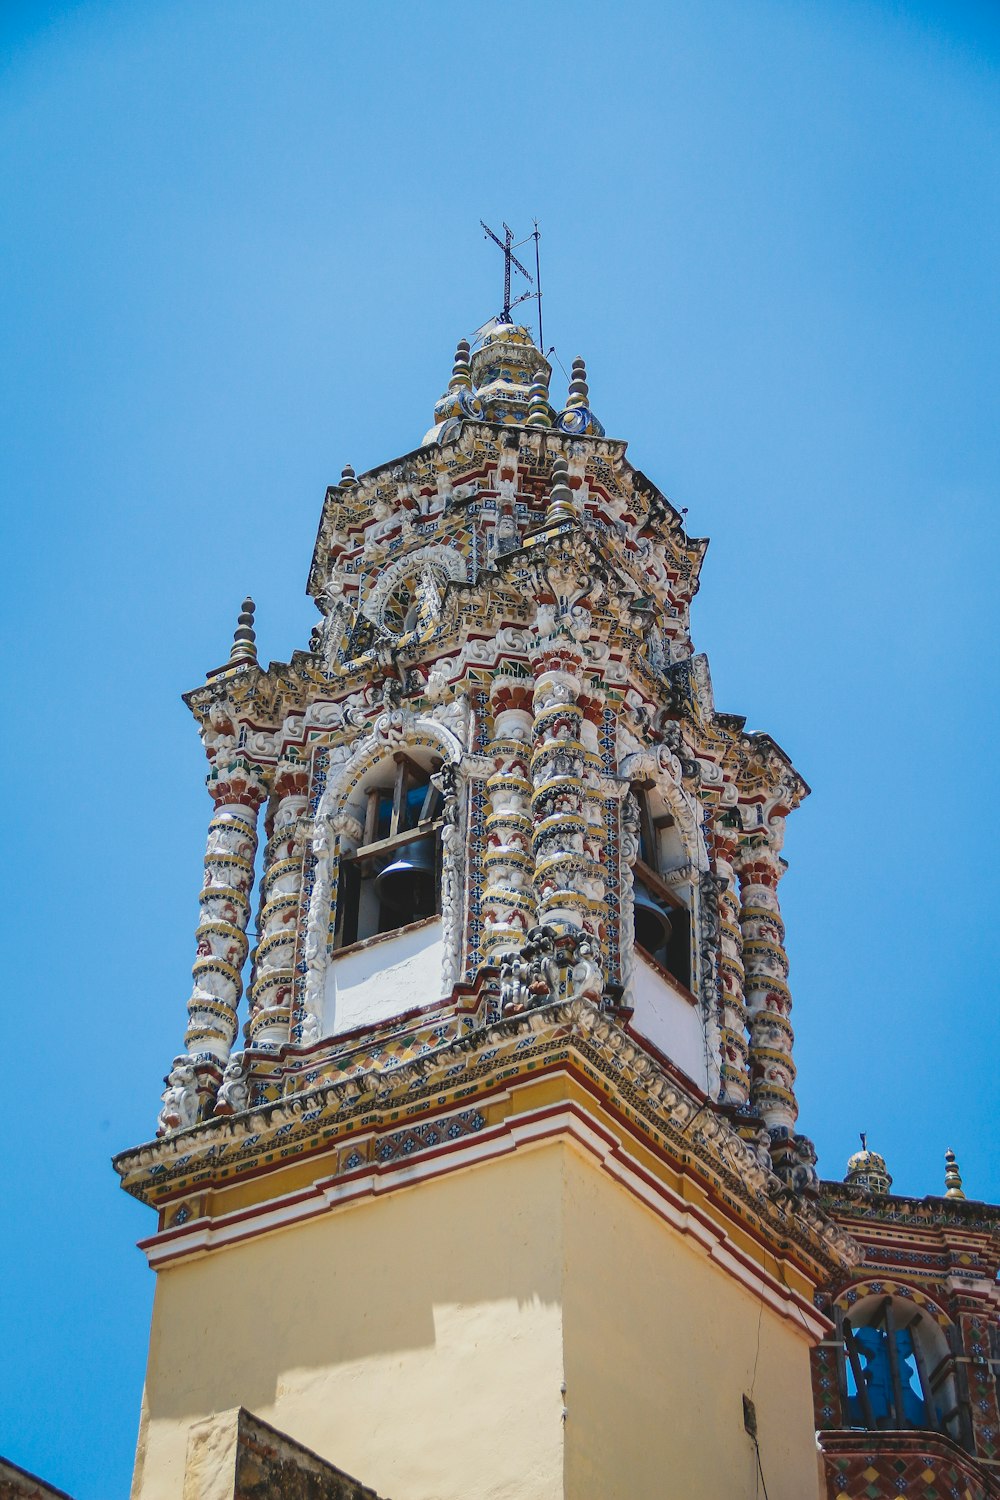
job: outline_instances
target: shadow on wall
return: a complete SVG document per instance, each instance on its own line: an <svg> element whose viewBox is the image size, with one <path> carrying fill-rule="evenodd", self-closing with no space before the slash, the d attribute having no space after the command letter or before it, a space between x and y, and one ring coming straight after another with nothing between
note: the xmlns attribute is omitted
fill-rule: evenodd
<svg viewBox="0 0 1000 1500"><path fill-rule="evenodd" d="M180 1419L241 1406L269 1410L282 1397L282 1377L292 1372L300 1385L308 1374L423 1349L433 1351L455 1335L465 1358L472 1342L528 1340L562 1300L562 1147L552 1146L527 1151L391 1193L193 1261L159 1272L146 1394L150 1419Z"/></svg>

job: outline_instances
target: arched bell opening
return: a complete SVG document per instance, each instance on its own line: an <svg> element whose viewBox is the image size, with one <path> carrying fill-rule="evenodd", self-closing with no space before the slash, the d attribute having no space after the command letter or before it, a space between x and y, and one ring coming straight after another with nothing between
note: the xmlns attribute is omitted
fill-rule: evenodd
<svg viewBox="0 0 1000 1500"><path fill-rule="evenodd" d="M335 948L341 949L368 938L395 931L440 912L440 865L441 793L430 779L442 761L420 750L411 754L401 750L371 768L352 797L352 810L364 830L356 850L342 853L337 899Z"/></svg>
<svg viewBox="0 0 1000 1500"><path fill-rule="evenodd" d="M631 788L639 809L639 854L634 864L633 907L634 936L637 947L689 991L692 983L692 939L690 859L671 812L653 784Z"/></svg>
<svg viewBox="0 0 1000 1500"><path fill-rule="evenodd" d="M845 1426L869 1430L938 1430L960 1442L966 1441L966 1422L957 1389L954 1354L948 1337L930 1311L898 1296L874 1294L864 1297L848 1310L836 1308L841 1341L839 1356Z"/></svg>

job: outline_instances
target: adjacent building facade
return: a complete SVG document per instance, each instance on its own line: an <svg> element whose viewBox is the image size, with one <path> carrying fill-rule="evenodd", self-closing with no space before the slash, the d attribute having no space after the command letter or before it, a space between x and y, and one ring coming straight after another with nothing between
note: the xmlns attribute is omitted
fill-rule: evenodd
<svg viewBox="0 0 1000 1500"><path fill-rule="evenodd" d="M137 1500L188 1500L231 1492L241 1432L272 1431L396 1500L470 1500L474 1497L743 1496L895 1495L988 1496L997 1458L997 1211L958 1197L894 1199L869 1152L844 1185L820 1184L811 1143L798 1129L790 990L779 894L785 821L809 790L777 742L715 707L707 661L693 650L689 618L706 546L594 415L582 361L575 362L565 406L552 404L549 365L524 328L498 322L473 354L463 342L422 446L361 476L348 467L325 497L308 586L321 616L307 648L266 668L258 661L249 599L228 660L187 697L207 750L211 804L191 997L153 1140L115 1159L124 1187L156 1210L156 1229L143 1244L158 1280L134 1487Z"/></svg>

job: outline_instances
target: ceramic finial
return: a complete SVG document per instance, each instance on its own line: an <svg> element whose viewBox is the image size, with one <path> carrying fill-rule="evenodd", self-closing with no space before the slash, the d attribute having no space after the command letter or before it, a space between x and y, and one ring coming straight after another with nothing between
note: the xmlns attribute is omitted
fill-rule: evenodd
<svg viewBox="0 0 1000 1500"><path fill-rule="evenodd" d="M567 403L567 409L588 405L589 391L585 361L580 356L573 360Z"/></svg>
<svg viewBox="0 0 1000 1500"><path fill-rule="evenodd" d="M559 456L554 460L552 472L552 486L545 516L546 525L552 525L575 519L576 511L570 486L568 466L565 458Z"/></svg>
<svg viewBox="0 0 1000 1500"><path fill-rule="evenodd" d="M552 414L548 399L548 387L545 371L540 369L536 373L530 388L527 416L527 425L535 427L550 427L552 422Z"/></svg>
<svg viewBox="0 0 1000 1500"><path fill-rule="evenodd" d="M470 364L470 345L468 340L462 339L457 345L452 373L449 385L449 391L472 388L472 380Z"/></svg>
<svg viewBox="0 0 1000 1500"><path fill-rule="evenodd" d="M247 595L240 612L229 659L230 666L246 662L257 663L256 638L254 628L255 603L251 597Z"/></svg>
<svg viewBox="0 0 1000 1500"><path fill-rule="evenodd" d="M945 1153L945 1197L955 1199L965 1199L966 1195L963 1190L962 1179L954 1151L949 1148Z"/></svg>
<svg viewBox="0 0 1000 1500"><path fill-rule="evenodd" d="M343 468L340 483L341 488L349 488L358 486L355 471L350 463L346 463Z"/></svg>

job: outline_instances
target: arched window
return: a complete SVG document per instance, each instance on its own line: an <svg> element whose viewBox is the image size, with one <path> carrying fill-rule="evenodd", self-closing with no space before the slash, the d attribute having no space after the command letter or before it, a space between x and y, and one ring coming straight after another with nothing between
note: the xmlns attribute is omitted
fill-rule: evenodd
<svg viewBox="0 0 1000 1500"><path fill-rule="evenodd" d="M688 867L688 855L669 809L652 786L632 786L639 810L639 855L634 864L633 916L635 941L644 954L686 988L690 989L692 972L691 937L690 884L677 879Z"/></svg>
<svg viewBox="0 0 1000 1500"><path fill-rule="evenodd" d="M440 792L429 778L441 762L434 760L426 765L402 751L372 769L360 791L364 830L357 850L342 855L337 903L335 947L339 949L375 935L390 932L430 916L440 910Z"/></svg>
<svg viewBox="0 0 1000 1500"><path fill-rule="evenodd" d="M947 1336L930 1314L903 1298L876 1294L862 1298L848 1313L837 1309L841 1340L841 1384L846 1425L856 1428L894 1430L911 1428L937 1430L962 1441L964 1425L956 1391L955 1368Z"/></svg>

